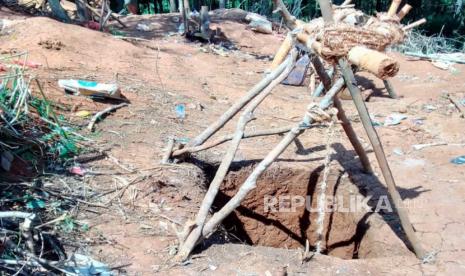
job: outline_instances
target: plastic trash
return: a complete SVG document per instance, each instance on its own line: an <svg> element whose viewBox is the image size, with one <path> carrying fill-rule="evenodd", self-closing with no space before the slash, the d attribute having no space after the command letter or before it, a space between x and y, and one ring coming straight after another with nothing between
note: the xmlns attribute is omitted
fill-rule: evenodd
<svg viewBox="0 0 465 276"><path fill-rule="evenodd" d="M65 270L69 272L74 273L77 275L86 276L93 276L97 275L102 276L111 276L112 274L108 266L105 264L95 260L87 256L75 253L65 265Z"/></svg>
<svg viewBox="0 0 465 276"><path fill-rule="evenodd" d="M308 55L304 55L296 62L295 66L289 74L287 78L281 83L283 84L297 86L301 86L303 83L306 76L307 71L309 67L310 61Z"/></svg>
<svg viewBox="0 0 465 276"><path fill-rule="evenodd" d="M110 84L100 83L93 81L79 80L70 79L66 80L59 80L57 84L67 92L70 92L76 95L91 96L91 97L106 98L121 99L121 95L119 87L115 84Z"/></svg>
<svg viewBox="0 0 465 276"><path fill-rule="evenodd" d="M407 118L408 117L402 114L396 113L394 113L387 116L384 122L384 126L398 125L403 120Z"/></svg>
<svg viewBox="0 0 465 276"><path fill-rule="evenodd" d="M10 171L12 163L14 159L14 157L12 153L8 151L4 151L4 152L0 154L0 165L2 169L6 171Z"/></svg>
<svg viewBox="0 0 465 276"><path fill-rule="evenodd" d="M75 116L79 117L84 118L88 117L92 115L92 112L85 110L81 110L83 111L77 111L75 114Z"/></svg>
<svg viewBox="0 0 465 276"><path fill-rule="evenodd" d="M427 112L431 112L438 109L438 108L437 106L428 104L429 105L424 105L423 109L424 107L424 111L425 109Z"/></svg>
<svg viewBox="0 0 465 276"><path fill-rule="evenodd" d="M24 66L34 69L40 68L41 64L33 61L31 61L15 60L12 62L17 65Z"/></svg>
<svg viewBox="0 0 465 276"><path fill-rule="evenodd" d="M413 124L419 126L419 125L423 125L424 123L423 119L413 119L412 122Z"/></svg>
<svg viewBox="0 0 465 276"><path fill-rule="evenodd" d="M459 156L452 159L450 161L452 164L461 165L465 164L465 155L461 155L463 156Z"/></svg>
<svg viewBox="0 0 465 276"><path fill-rule="evenodd" d="M181 138L176 138L175 140L176 142L181 144L185 144L189 143L190 139L185 137Z"/></svg>
<svg viewBox="0 0 465 276"><path fill-rule="evenodd" d="M178 27L178 32L179 34L183 34L185 32L185 28L184 23L181 23Z"/></svg>
<svg viewBox="0 0 465 276"><path fill-rule="evenodd" d="M84 24L84 27L88 28L92 30L96 30L99 31L100 29L100 24L97 22L93 21L89 21Z"/></svg>
<svg viewBox="0 0 465 276"><path fill-rule="evenodd" d="M376 116L374 116L370 114L371 115L369 115L373 126L381 126L382 124L382 123L378 121L375 117Z"/></svg>
<svg viewBox="0 0 465 276"><path fill-rule="evenodd" d="M185 110L185 105L183 104L179 104L175 106L175 110L177 118L182 120L183 119L184 119L186 115Z"/></svg>
<svg viewBox="0 0 465 276"><path fill-rule="evenodd" d="M75 175L84 176L86 174L86 170L83 168L79 166L74 166L69 169L69 171L70 173Z"/></svg>

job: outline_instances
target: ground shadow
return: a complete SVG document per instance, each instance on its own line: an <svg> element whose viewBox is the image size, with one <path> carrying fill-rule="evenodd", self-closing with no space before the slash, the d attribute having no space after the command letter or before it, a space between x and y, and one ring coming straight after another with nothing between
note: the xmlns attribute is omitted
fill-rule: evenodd
<svg viewBox="0 0 465 276"><path fill-rule="evenodd" d="M387 212L383 209L378 212L378 213L392 230L407 246L412 251L412 247L405 235L404 231L402 229L397 211L392 203L393 201L389 194L387 189L378 178L377 176L364 173L358 158L356 158L356 153L352 150L347 150L341 143L337 143L332 145L332 146L336 153L332 157L333 160L337 160L348 174L351 180L357 187L363 196L373 196L368 203L368 206L375 210L381 196L387 196L392 208L393 212ZM430 191L425 189L420 190L420 186L408 189L397 187L402 199L412 199L417 197L422 193ZM364 222L369 216L361 220L359 224Z"/></svg>
<svg viewBox="0 0 465 276"><path fill-rule="evenodd" d="M356 80L357 84L362 87L361 88L362 92L366 91L370 91L371 93L367 96L366 101L369 101L371 97L377 97L390 98L390 97L385 87L383 85L381 88L376 86L376 85L373 80L370 79L360 75L355 75Z"/></svg>

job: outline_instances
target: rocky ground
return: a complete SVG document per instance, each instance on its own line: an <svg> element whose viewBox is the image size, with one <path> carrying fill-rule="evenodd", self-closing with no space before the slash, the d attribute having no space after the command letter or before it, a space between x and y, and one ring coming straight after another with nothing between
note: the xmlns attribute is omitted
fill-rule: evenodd
<svg viewBox="0 0 465 276"><path fill-rule="evenodd" d="M172 225L179 227L198 210L211 169L221 158L227 144L197 154L193 160L171 165L158 165L168 138L192 138L217 118L236 100L261 79L284 35L276 32L272 35L256 34L241 23L232 20L215 22L212 28L220 28L224 37L221 43L211 45L188 41L176 34L176 15L134 16L125 19L130 26L125 39L73 25L66 25L45 17L26 17L0 9L0 18L12 19L14 24L3 31L0 37L2 54L28 52L29 60L42 64L39 68L29 70L43 82L47 95L56 101L73 107L73 112L85 110L97 113L109 104L66 94L58 87L57 80L66 78L85 79L118 83L130 105L115 112L96 125L96 133L88 134L99 148L105 148L121 165L106 159L84 165L91 169L112 171L106 174L78 177L83 184L96 191L115 191L97 199L105 208L89 207L78 218L91 226L79 246L70 247L115 267L128 264L117 271L122 274L135 275L171 274L176 275L220 274L257 275L311 274L338 275L369 274L448 275L465 273L465 237L463 230L465 219L465 165L454 165L449 160L465 153L464 120L445 95L449 93L459 99L465 99L465 66L455 64L453 70L440 70L427 61L413 60L396 53L388 53L400 61L400 73L391 80L401 99L389 99L381 81L361 72L357 77L373 118L381 122L393 112L407 116L398 126L376 126L398 186L419 239L428 251L434 253L435 262L423 264L404 245L396 216L373 215L366 223L370 238L360 240L366 252L355 259L343 259L334 254L314 256L309 262L302 262L299 242L290 249L246 245L229 235L226 227L206 242L190 261L181 265L172 261L178 243ZM368 150L376 172L375 176L364 175L342 130L338 126L332 144L332 169L347 178L342 186L364 195L386 193L385 184L352 102L344 99L343 105ZM307 86L295 87L280 85L256 112L257 119L250 124L250 130L286 126L298 122L310 99ZM290 176L320 171L325 155L326 129L316 129L307 132L280 157L278 167L291 171ZM240 171L248 161L260 160L280 139L279 135L244 140L233 163ZM186 117L180 120L174 110L176 104L186 104ZM416 150L411 145L441 142L448 144ZM137 23L152 24L152 31L136 31ZM76 123L86 124L87 120L68 113L64 114ZM235 126L231 122L220 134L231 133ZM348 228L356 229L362 222L355 220ZM296 181L285 185L311 185ZM272 234L266 231L251 240Z"/></svg>

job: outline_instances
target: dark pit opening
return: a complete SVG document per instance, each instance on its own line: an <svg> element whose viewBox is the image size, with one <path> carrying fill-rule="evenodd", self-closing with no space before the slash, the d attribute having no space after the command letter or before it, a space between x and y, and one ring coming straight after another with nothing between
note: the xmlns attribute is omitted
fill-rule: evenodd
<svg viewBox="0 0 465 276"><path fill-rule="evenodd" d="M318 239L317 230L317 199L320 193L318 183L322 180L323 166L313 167L308 163L302 164L287 162L276 162L257 180L257 187L246 198L242 203L223 223L224 228L237 240L253 245L258 245L279 248L304 248L306 240L310 241L310 250L314 250ZM365 198L342 169L332 169L327 180L326 196L336 199L325 206L329 208L337 206L338 210L325 212L321 242L322 253L328 255L346 259L369 258L411 254L405 246L383 219L376 213L370 212L362 208L355 210L347 210L351 200L357 197ZM225 180L215 201L213 211L220 209L236 192L252 171L256 164L240 162L233 165ZM209 165L203 166L209 184L216 171L215 167ZM303 199L305 203L299 203Z"/></svg>

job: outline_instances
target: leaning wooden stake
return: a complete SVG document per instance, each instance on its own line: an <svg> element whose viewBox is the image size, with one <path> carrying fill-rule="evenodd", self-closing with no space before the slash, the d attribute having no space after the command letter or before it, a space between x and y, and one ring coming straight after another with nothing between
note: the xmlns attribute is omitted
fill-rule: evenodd
<svg viewBox="0 0 465 276"><path fill-rule="evenodd" d="M87 127L87 129L92 132L95 124L102 116L115 110L129 105L126 103L122 103L120 104L111 106L95 114L90 121Z"/></svg>
<svg viewBox="0 0 465 276"><path fill-rule="evenodd" d="M201 145L194 147L187 147L173 151L171 157L177 157L189 153L193 153L203 151L214 147L224 143L233 139L235 134L229 134L218 138L212 141L207 142ZM250 138L264 136L277 135L289 132L292 128L292 126L285 126L285 127L265 129L261 130L253 131L245 131L243 138Z"/></svg>
<svg viewBox="0 0 465 276"><path fill-rule="evenodd" d="M206 223L203 229L202 236L205 237L211 234L222 221L225 218L236 209L245 198L249 192L256 188L256 181L260 176L280 155L294 140L314 123L315 123L308 111L304 116L301 122L294 127L280 142L255 168L233 197L226 203L226 205L213 215L211 219ZM333 97L340 91L345 82L341 80L336 82L334 85L321 101L317 107L320 111L323 110L328 109L331 105Z"/></svg>
<svg viewBox="0 0 465 276"><path fill-rule="evenodd" d="M412 246L415 253L418 258L423 259L428 254L423 248L416 236L414 229L410 221L401 197L398 191L397 192L395 181L386 158L380 139L373 125L366 106L362 97L359 89L356 84L356 80L350 67L346 60L341 58L338 62L342 72L344 79L353 99L364 127L371 143L387 185L389 193L399 216L402 227L406 235L408 240ZM322 9L322 13L324 18L327 23L333 22L332 17L332 10L327 8L328 6L329 0L318 0ZM329 18L329 21L325 19Z"/></svg>
<svg viewBox="0 0 465 276"><path fill-rule="evenodd" d="M292 45L292 39L290 34L288 34L278 50L275 55L271 65L271 69L274 69L278 67L285 59L291 49Z"/></svg>
<svg viewBox="0 0 465 276"><path fill-rule="evenodd" d="M292 51L286 62L287 66L280 75L276 78L264 89L258 94L244 111L238 121L235 134L230 146L223 159L216 173L214 178L210 184L207 192L201 205L195 221L195 226L182 243L179 252L178 258L183 259L187 258L195 246L199 241L202 235L203 227L211 207L222 183L227 173L234 158L240 143L244 135L245 127L253 118L253 112L264 99L270 94L274 87L286 78L292 69L297 55L296 51ZM191 228L191 225L186 225L186 227Z"/></svg>

